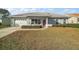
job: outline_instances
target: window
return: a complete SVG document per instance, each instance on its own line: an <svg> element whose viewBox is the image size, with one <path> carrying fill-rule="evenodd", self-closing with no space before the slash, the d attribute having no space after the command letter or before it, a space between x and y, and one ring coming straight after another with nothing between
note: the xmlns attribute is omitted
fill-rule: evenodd
<svg viewBox="0 0 79 59"><path fill-rule="evenodd" d="M31 24L40 24L41 23L40 19L32 19L31 22Z"/></svg>
<svg viewBox="0 0 79 59"><path fill-rule="evenodd" d="M77 20L79 23L79 18Z"/></svg>
<svg viewBox="0 0 79 59"><path fill-rule="evenodd" d="M49 19L48 22L48 24L56 24L56 19Z"/></svg>

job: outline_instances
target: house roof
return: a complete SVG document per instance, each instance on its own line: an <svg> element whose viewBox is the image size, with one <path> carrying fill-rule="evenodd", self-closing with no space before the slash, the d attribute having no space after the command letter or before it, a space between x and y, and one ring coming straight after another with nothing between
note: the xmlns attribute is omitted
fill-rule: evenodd
<svg viewBox="0 0 79 59"><path fill-rule="evenodd" d="M79 17L79 13L74 13L72 14L67 14L70 16Z"/></svg>
<svg viewBox="0 0 79 59"><path fill-rule="evenodd" d="M57 14L53 13L41 12L34 12L30 13L26 13L14 15L10 16L11 17L22 17L35 16L41 16L54 17L66 17L68 16Z"/></svg>

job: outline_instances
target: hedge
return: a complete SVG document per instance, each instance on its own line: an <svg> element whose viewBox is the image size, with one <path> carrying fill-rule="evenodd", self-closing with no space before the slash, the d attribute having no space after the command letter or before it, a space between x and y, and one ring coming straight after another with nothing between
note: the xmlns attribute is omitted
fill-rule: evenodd
<svg viewBox="0 0 79 59"><path fill-rule="evenodd" d="M70 27L75 28L79 28L79 24L58 24L56 25L52 25L55 27Z"/></svg>

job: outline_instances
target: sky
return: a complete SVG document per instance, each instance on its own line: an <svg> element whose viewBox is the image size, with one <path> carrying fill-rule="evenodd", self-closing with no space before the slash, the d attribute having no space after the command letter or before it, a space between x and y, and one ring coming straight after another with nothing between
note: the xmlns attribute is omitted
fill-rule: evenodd
<svg viewBox="0 0 79 59"><path fill-rule="evenodd" d="M24 13L35 12L47 12L52 13L65 14L75 13L79 13L79 8L4 8L7 9L11 14L12 15Z"/></svg>

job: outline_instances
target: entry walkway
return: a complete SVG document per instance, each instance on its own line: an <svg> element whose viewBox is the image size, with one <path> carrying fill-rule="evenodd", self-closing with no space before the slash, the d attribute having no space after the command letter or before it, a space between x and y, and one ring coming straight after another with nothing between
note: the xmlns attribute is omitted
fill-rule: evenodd
<svg viewBox="0 0 79 59"><path fill-rule="evenodd" d="M9 28L4 28L0 29L0 38L1 38L5 36L12 33L13 32L17 30L19 30L19 28L17 27L7 27Z"/></svg>

